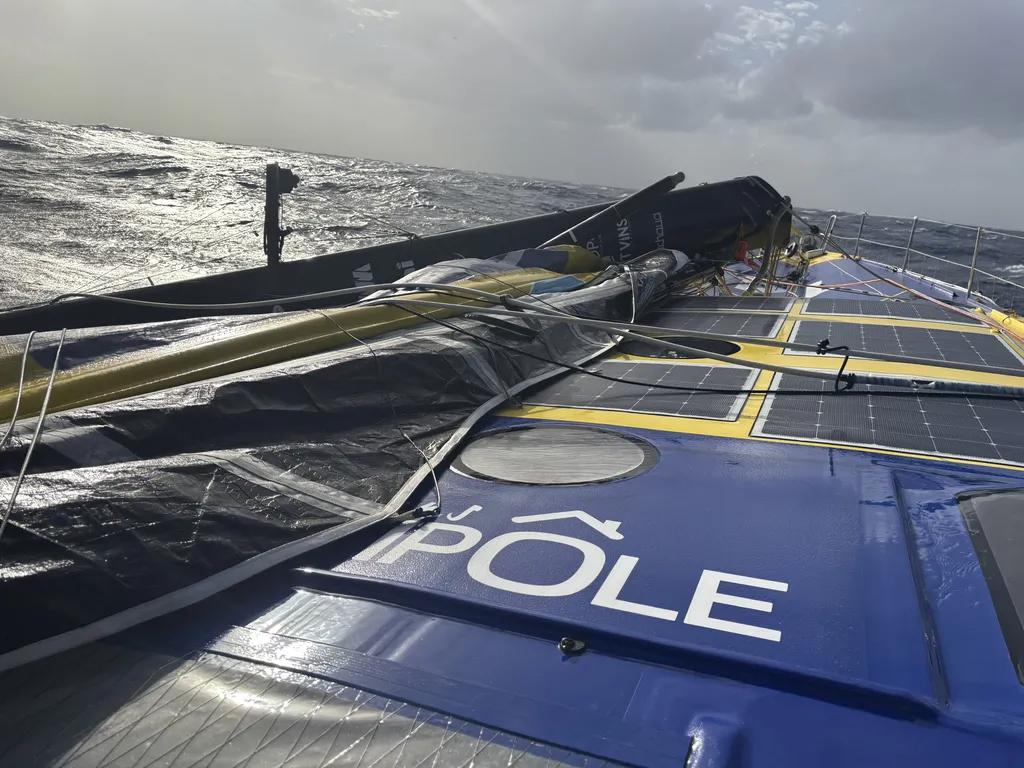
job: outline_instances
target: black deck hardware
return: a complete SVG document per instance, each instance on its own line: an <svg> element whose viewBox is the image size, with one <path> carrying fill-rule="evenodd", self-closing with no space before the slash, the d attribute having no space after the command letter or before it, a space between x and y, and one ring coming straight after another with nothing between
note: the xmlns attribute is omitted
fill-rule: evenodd
<svg viewBox="0 0 1024 768"><path fill-rule="evenodd" d="M266 166L266 193L263 246L270 267L277 266L280 262L285 236L291 232L290 228L281 229L280 214L280 195L293 191L300 181L299 177L289 169L280 167L277 163L271 163Z"/></svg>

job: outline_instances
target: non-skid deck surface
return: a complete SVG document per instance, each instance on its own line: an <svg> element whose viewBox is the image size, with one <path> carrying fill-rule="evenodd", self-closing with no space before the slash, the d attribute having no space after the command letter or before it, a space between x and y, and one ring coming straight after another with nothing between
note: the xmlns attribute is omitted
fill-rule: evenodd
<svg viewBox="0 0 1024 768"><path fill-rule="evenodd" d="M324 768L343 765L352 768L422 768L453 765L512 766L519 768L554 768L558 766L606 766L607 762L486 727L335 682L209 653L183 660L93 644L48 660L43 671L38 665L11 673L0 708L6 728L0 735L0 764L7 766L61 766L65 768L122 768L126 766L160 766L164 768L208 768L212 766L286 766L290 768Z"/></svg>
<svg viewBox="0 0 1024 768"><path fill-rule="evenodd" d="M563 377L524 397L524 402L530 405L626 411L626 412L725 420L735 419L745 399L746 394L721 394L706 391L710 389L742 390L751 386L757 372L742 368L674 363L662 363L606 360L590 368L602 374L639 383L614 382L579 373ZM652 388L650 384L656 384L706 390L701 393Z"/></svg>

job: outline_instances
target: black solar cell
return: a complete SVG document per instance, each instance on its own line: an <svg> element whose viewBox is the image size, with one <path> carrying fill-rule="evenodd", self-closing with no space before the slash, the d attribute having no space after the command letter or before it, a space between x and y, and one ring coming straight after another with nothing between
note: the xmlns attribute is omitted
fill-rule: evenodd
<svg viewBox="0 0 1024 768"><path fill-rule="evenodd" d="M861 385L853 393L835 393L831 382L818 381L789 374L779 374L775 379L776 394L767 398L753 434L899 449L918 452L1024 464L1024 400L1002 400L964 396L952 397L923 394L915 395L908 390L894 390ZM786 395L795 391L815 391L814 395Z"/></svg>
<svg viewBox="0 0 1024 768"><path fill-rule="evenodd" d="M694 310L711 310L726 311L730 310L751 311L758 310L781 311L788 311L793 300L787 297L759 297L700 296L696 297L675 297L664 304L662 308L670 308Z"/></svg>
<svg viewBox="0 0 1024 768"><path fill-rule="evenodd" d="M661 326L667 330L710 332L732 335L740 335L756 337L773 337L783 323L784 315L778 314L748 314L737 312L692 312L676 309L658 310L642 320L645 324Z"/></svg>
<svg viewBox="0 0 1024 768"><path fill-rule="evenodd" d="M1024 369L1024 362L997 336L992 334L881 325L803 320L797 322L791 340L807 344L815 344L827 338L832 346L845 345L857 349L893 353L942 361Z"/></svg>
<svg viewBox="0 0 1024 768"><path fill-rule="evenodd" d="M644 382L643 384L613 382L579 373L563 377L524 397L526 404L595 409L600 409L725 420L735 419L747 395L717 394L706 392L692 393L652 388L644 384L657 384L685 387L720 389L743 389L752 385L757 372L743 368L672 363L653 363L609 360L592 367L604 375Z"/></svg>
<svg viewBox="0 0 1024 768"><path fill-rule="evenodd" d="M836 299L828 298L811 298L806 301L802 312L806 314L837 314L908 319L931 320L978 325L982 324L980 320L972 319L929 302L917 301L895 301Z"/></svg>

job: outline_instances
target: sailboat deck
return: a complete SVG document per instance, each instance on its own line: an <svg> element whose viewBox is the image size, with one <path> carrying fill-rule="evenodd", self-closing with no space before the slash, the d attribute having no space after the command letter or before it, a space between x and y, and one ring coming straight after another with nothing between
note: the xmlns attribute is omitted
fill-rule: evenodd
<svg viewBox="0 0 1024 768"><path fill-rule="evenodd" d="M837 392L829 382L706 359L673 360L653 349L632 355L633 344L611 354L592 368L605 375L627 379L629 383L610 382L581 373L569 374L524 397L522 406L504 411L505 415L547 420L564 420L752 440L840 447L882 453L1024 469L1024 401L951 394L932 395L860 385L848 392ZM1020 386L1015 370L1024 371L1024 352L1016 341L981 320L981 316L950 311L927 301L871 298L675 296L642 321L672 331L669 340L690 331L737 335L735 358L813 371L839 372L843 357L757 344L756 337L814 345L827 339L829 344L935 361L935 365L850 358L845 371L938 379L944 381ZM670 391L650 384L692 387L703 392ZM999 373L956 367L956 364L991 367ZM710 391L734 389L735 394Z"/></svg>

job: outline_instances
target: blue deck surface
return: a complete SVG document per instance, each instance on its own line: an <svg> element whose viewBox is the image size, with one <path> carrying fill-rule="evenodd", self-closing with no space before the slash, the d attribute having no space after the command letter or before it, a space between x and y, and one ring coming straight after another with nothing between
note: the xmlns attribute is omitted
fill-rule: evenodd
<svg viewBox="0 0 1024 768"><path fill-rule="evenodd" d="M589 754L638 764L681 765L690 751L693 765L1024 765L1024 689L1015 675L985 581L954 497L961 491L1024 487L1021 473L831 449L622 429L654 444L661 460L646 474L607 483L559 488L502 484L447 471L441 476L443 507L437 519L407 524L357 542L362 553L339 552L336 565L299 572L293 596L213 644L216 650L325 677ZM587 650L567 656L556 645L560 636L582 640ZM522 422L494 417L480 428L490 431Z"/></svg>
<svg viewBox="0 0 1024 768"><path fill-rule="evenodd" d="M440 473L441 513L342 542L293 574L291 596L217 639L212 650L334 680L588 755L640 765L1024 766L1024 694L956 497L964 492L1024 488L1024 473L834 448L607 427L651 443L659 457L649 471L611 482L563 487L510 484L479 479L450 468ZM853 262L832 260L811 265L808 282L828 285L865 281L853 299L901 293ZM872 263L869 268L935 297L963 299L942 285ZM476 434L521 426L527 421L493 416L477 426ZM563 653L560 638L581 641L582 653ZM825 291L820 296L851 299L849 291ZM435 497L428 483L421 500Z"/></svg>
<svg viewBox="0 0 1024 768"><path fill-rule="evenodd" d="M382 756L345 762L382 768L427 721L442 734L430 764L474 764L476 741L508 742L509 765L514 755L581 766L603 762L661 766L1024 766L1024 690L957 497L968 492L1024 489L1024 471L777 440L723 438L605 425L600 428L648 444L643 467L617 480L570 486L513 484L472 477L451 466L438 471L441 505L437 514L381 524L316 549L184 612L122 634L116 643L172 660L199 658L206 678L187 667L156 720L178 721L188 743L219 718L226 723L224 741L256 763L265 744L294 736L296 745L318 740L338 724L316 719L329 687L355 695L369 722L367 691L385 719L403 706L417 712L385 737ZM808 279L826 285L865 281L856 293L823 290L818 296L846 299L884 298L900 292L849 260L812 264ZM104 726L146 754L155 742L143 719L124 717ZM491 415L476 425L473 437L541 422ZM884 274L947 300L953 293L913 275ZM346 754L335 739L364 739L358 723L329 736L330 753ZM282 694L310 696L309 713L296 718ZM436 498L430 479L410 507ZM120 712L121 699L107 696L96 709ZM445 752L449 729L460 738Z"/></svg>

